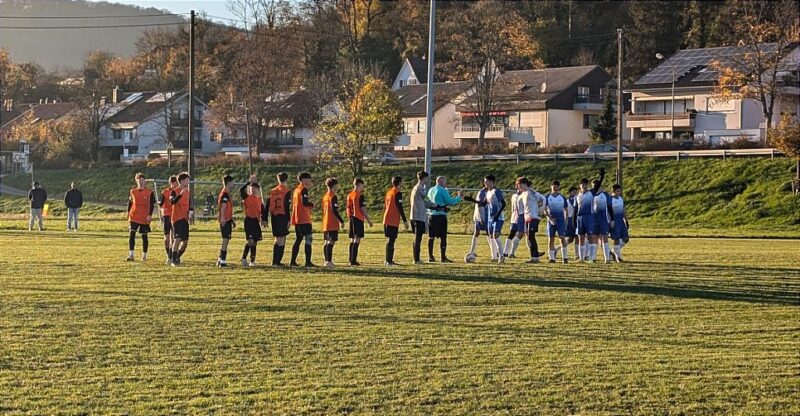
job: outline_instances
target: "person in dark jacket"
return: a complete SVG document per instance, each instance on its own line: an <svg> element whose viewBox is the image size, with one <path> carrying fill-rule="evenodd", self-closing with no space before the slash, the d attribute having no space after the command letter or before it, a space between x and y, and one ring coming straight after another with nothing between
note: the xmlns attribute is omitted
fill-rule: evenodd
<svg viewBox="0 0 800 416"><path fill-rule="evenodd" d="M39 231L44 231L43 220L43 212L44 206L47 200L47 194L45 189L41 188L39 181L33 183L33 188L29 191L28 198L30 202L30 212L29 231L33 231L33 226L38 218L38 227Z"/></svg>
<svg viewBox="0 0 800 416"><path fill-rule="evenodd" d="M70 190L67 191L64 198L64 203L68 210L67 227L67 231L78 230L78 217L79 211L83 204L83 197L81 192L77 188L73 181L70 186Z"/></svg>

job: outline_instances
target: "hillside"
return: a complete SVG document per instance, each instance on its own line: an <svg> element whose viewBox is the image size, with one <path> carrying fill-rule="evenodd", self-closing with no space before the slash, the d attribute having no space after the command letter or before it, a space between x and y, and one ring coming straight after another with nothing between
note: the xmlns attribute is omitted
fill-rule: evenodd
<svg viewBox="0 0 800 416"><path fill-rule="evenodd" d="M87 54L95 50L104 50L120 55L129 55L133 53L137 39L148 27L127 27L57 30L37 30L15 29L21 27L32 27L111 26L178 23L186 20L179 16L152 16L166 13L154 8L145 9L133 6L103 2L90 2L82 0L0 0L0 16L5 18L0 20L0 46L8 50L14 62L36 62L48 70L63 69L80 69ZM36 19L42 16L76 17L74 19ZM136 18L113 18L107 16L141 16Z"/></svg>
<svg viewBox="0 0 800 416"><path fill-rule="evenodd" d="M626 165L626 205L634 223L667 229L674 226L711 228L718 227L740 227L781 231L800 230L800 199L789 192L787 181L790 177L793 165L790 160L741 159L737 160L706 160L670 161L642 160ZM567 187L585 176L592 178L601 164L574 162L556 164L533 161L517 164L502 162L476 165L463 163L436 166L436 175L447 175L452 189L478 187L483 176L490 173L495 174L503 188L510 188L515 178L524 174L533 180L536 189L543 191L548 188L550 180L557 178ZM124 205L136 168L117 167L101 170L57 170L36 172L36 177L51 194L61 196L71 180L77 181L87 200ZM368 203L374 218L380 218L384 192L392 175L399 174L405 178L404 191L410 191L417 167L413 166L370 167L364 176L367 183ZM312 171L315 180L312 198L321 199L324 177L337 176L342 184L339 195L349 191L350 174L334 169L330 171ZM246 176L245 168L198 168L198 179L216 181L228 171L240 180ZM259 166L261 181L271 186L273 174L286 169L293 177L300 169L275 166ZM465 204L453 211L453 222L468 223L472 207ZM4 179L4 184L23 189L29 188L30 177L17 175ZM166 178L170 172L163 168L142 169L149 177ZM203 197L218 193L217 184L199 187L197 193ZM610 187L613 180L613 165L606 162L605 167L611 173L606 184Z"/></svg>

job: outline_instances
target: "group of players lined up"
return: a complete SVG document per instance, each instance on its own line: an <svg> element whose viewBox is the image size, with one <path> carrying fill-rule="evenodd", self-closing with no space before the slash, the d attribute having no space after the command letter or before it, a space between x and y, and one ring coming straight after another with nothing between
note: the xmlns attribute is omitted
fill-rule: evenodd
<svg viewBox="0 0 800 416"><path fill-rule="evenodd" d="M504 246L500 244L506 204L502 190L496 187L494 175L487 175L476 196L450 195L445 177L437 177L435 186L429 187L429 174L417 172L417 182L411 192L410 223L403 208L402 177L394 176L384 198L383 225L386 239L385 266L395 265L394 252L401 222L414 233L413 254L414 264L420 264L422 238L428 233L428 262L437 262L433 252L436 238L440 240L440 262L452 262L447 256L447 216L451 207L465 201L475 203L474 219L475 227L470 252L464 257L467 263L475 262L477 240L482 231L486 233L493 261L501 262L514 257L520 241L524 238L530 250L529 263L537 263L541 255L535 238L542 217L546 217L549 261L555 263L559 250L563 262L568 263L568 244L575 243L575 259L595 262L598 243L603 249L605 262L622 261L621 249L628 241L628 224L619 185L614 185L612 197L601 188L605 172L601 169L599 178L590 182L585 178L565 196L560 191L560 183L553 180L549 194L543 195L534 190L530 181L524 177L517 178L511 200L510 232ZM238 189L244 213L245 244L241 260L243 266L255 266L258 243L263 239L262 227L271 227L274 239L272 266L283 266L284 252L290 225L294 227L296 237L291 252L290 266L298 266L300 247L304 247L305 267L315 267L311 259L313 246L312 211L315 205L308 197L313 178L308 172L299 173L294 190L289 187L287 172L277 174L277 185L268 191L266 200L254 174ZM128 210L130 225L128 261L133 261L137 232L141 235L143 248L142 259L146 261L151 220L157 204L160 210L167 264L178 267L189 241L189 223L193 210L187 172L171 177L168 186L157 195L146 187L145 175L139 173L135 175L136 185L130 192ZM339 181L329 177L325 182L327 190L322 199L323 254L326 267L333 267L333 250L345 222L349 224L349 265L358 266L359 247L365 235L365 224L373 225L366 208L364 180L357 178L353 181L353 190L346 195L345 218L340 213L338 195ZM234 179L227 174L222 180L222 188L217 199L219 225L222 241L216 266L227 267L228 246L236 226L234 218ZM614 243L613 251L609 244L609 234ZM556 247L557 237L561 247Z"/></svg>

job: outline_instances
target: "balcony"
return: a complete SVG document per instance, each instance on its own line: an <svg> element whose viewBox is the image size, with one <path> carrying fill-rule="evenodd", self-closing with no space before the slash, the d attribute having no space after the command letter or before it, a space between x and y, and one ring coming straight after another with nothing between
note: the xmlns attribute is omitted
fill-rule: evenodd
<svg viewBox="0 0 800 416"><path fill-rule="evenodd" d="M267 151L273 151L285 149L302 148L304 144L302 137L294 137L292 138L279 138L277 139L273 138L267 139L266 143L266 147Z"/></svg>
<svg viewBox="0 0 800 416"><path fill-rule="evenodd" d="M534 143L534 136L531 128L521 127L508 127L504 125L491 125L486 128L485 136L485 140L507 140L511 142L522 143ZM454 138L468 141L475 140L479 137L480 129L478 125L472 124L458 124L455 129Z"/></svg>
<svg viewBox="0 0 800 416"><path fill-rule="evenodd" d="M672 122L672 113L628 113L626 116L626 128L659 129L669 130ZM674 126L677 128L689 128L694 129L695 125L696 111L692 110L686 112L674 113Z"/></svg>
<svg viewBox="0 0 800 416"><path fill-rule="evenodd" d="M575 97L573 109L578 110L598 110L598 111L603 109L604 99L605 97L598 95L579 95Z"/></svg>
<svg viewBox="0 0 800 416"><path fill-rule="evenodd" d="M170 119L170 126L174 128L188 128L188 123L189 121L187 116L182 118L177 115L173 115ZM194 118L193 123L193 128L201 128L203 125L202 119Z"/></svg>
<svg viewBox="0 0 800 416"><path fill-rule="evenodd" d="M189 144L188 140L174 140L172 143L172 148L175 149L188 149L188 144ZM195 140L194 143L194 149L198 150L202 149L202 141L200 140Z"/></svg>

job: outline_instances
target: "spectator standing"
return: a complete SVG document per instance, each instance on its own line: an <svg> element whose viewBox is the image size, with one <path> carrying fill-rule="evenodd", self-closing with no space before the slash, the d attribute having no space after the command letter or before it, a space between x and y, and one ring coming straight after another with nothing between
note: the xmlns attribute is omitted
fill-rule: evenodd
<svg viewBox="0 0 800 416"><path fill-rule="evenodd" d="M79 211L83 204L83 196L79 189L78 190L74 181L70 185L70 189L65 193L64 202L67 209L68 216L67 221L67 231L78 231L78 219Z"/></svg>
<svg viewBox="0 0 800 416"><path fill-rule="evenodd" d="M29 231L33 230L34 223L38 220L38 231L44 231L43 218L43 211L47 198L47 194L44 188L41 187L39 182L37 181L33 183L33 188L29 191L28 198L30 202L30 212Z"/></svg>

